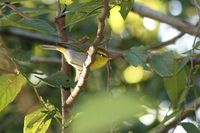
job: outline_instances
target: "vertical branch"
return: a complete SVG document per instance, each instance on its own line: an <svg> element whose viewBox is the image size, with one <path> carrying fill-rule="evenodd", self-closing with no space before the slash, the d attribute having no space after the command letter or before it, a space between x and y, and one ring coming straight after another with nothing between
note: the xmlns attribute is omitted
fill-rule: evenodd
<svg viewBox="0 0 200 133"><path fill-rule="evenodd" d="M97 50L97 48L100 44L104 37L103 35L103 31L105 26L105 20L108 15L109 11L109 0L103 0L104 2L104 8L102 14L99 16L98 21L98 27L96 36L91 46L89 47L88 54L87 58L84 64L83 65L83 69L81 73L77 83L71 94L66 101L67 106L68 105L71 105L75 98L77 97L81 90L84 84L86 79L89 72L89 68L91 64L92 64L95 59L95 54Z"/></svg>
<svg viewBox="0 0 200 133"><path fill-rule="evenodd" d="M68 41L68 37L64 31L63 29L65 28L63 28L65 25L65 16L63 15L61 15L61 7L59 1L59 0L58 1L58 10L57 17L55 19L55 23L57 31L58 37L60 42L66 42ZM61 93L61 97L62 113L62 133L64 133L67 131L63 129L65 128L64 127L65 119L68 119L70 117L70 113L71 107L65 104L66 99L69 97L70 93L70 88L60 88ZM65 60L63 55L62 54L61 70L62 71L67 75L70 76L71 74L71 68L69 64L67 64Z"/></svg>

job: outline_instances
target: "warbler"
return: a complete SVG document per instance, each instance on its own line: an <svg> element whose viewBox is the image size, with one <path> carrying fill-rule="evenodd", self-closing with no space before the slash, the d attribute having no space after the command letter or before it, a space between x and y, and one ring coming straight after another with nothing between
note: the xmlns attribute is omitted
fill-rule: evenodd
<svg viewBox="0 0 200 133"><path fill-rule="evenodd" d="M75 82L77 80L83 68L83 65L87 57L87 56L86 52L77 50L76 49L68 48L61 46L46 45L42 45L42 48L46 50L53 50L61 52L63 54L66 61L69 64L75 68L76 72ZM91 64L90 69L91 70L99 69L100 68L107 64L107 62L112 58L109 58L109 54L105 49L99 48L98 47L95 59L95 61Z"/></svg>

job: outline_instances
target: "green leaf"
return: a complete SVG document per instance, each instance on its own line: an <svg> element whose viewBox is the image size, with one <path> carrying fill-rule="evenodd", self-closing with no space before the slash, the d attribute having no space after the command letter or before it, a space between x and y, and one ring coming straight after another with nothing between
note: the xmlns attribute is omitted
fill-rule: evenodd
<svg viewBox="0 0 200 133"><path fill-rule="evenodd" d="M79 117L85 113L82 112L80 112L76 114L70 118L70 120L65 121L64 126L65 128L69 127L72 122L79 118L81 118Z"/></svg>
<svg viewBox="0 0 200 133"><path fill-rule="evenodd" d="M14 49L16 50L11 50L9 51L11 55L15 60L24 61L30 61L31 55L33 55L32 51L25 51L18 49Z"/></svg>
<svg viewBox="0 0 200 133"><path fill-rule="evenodd" d="M150 63L152 64L150 64L152 68L156 73L162 77L166 77L174 75L173 74L173 69L172 71L174 59L173 58L172 53L165 53L163 54L156 54L152 55L152 57Z"/></svg>
<svg viewBox="0 0 200 133"><path fill-rule="evenodd" d="M184 69L177 73L177 66L175 66L174 75L171 77L167 77L163 79L164 81L164 85L168 95L170 99L173 106L174 107L178 107L178 105L179 105L184 101L186 96L188 92L188 90L186 86L187 86L187 77L186 73Z"/></svg>
<svg viewBox="0 0 200 133"><path fill-rule="evenodd" d="M120 4L120 8L121 6L120 12L123 18L126 19L127 15L128 15L129 11L131 11L133 4L134 0L125 0Z"/></svg>
<svg viewBox="0 0 200 133"><path fill-rule="evenodd" d="M37 78L38 78L44 82L46 84L50 86L58 88L62 87L66 88L70 88L74 87L75 83L69 80L69 77L68 79L67 75L60 71L60 72L55 73L48 77L43 79L37 76Z"/></svg>
<svg viewBox="0 0 200 133"><path fill-rule="evenodd" d="M144 106L147 107L151 101L151 99L145 99L145 100L139 95L122 95L115 97L113 97L107 94L98 94L94 95L93 93L93 96L84 97L87 99L81 99L81 104L74 110L74 114L76 114L80 112L83 112L78 118L73 120L72 128L72 132L77 133L94 133L98 132L105 133L109 130L112 125L113 127L113 122L115 123L119 123L131 118L131 120L135 121L137 117L144 115L146 112Z"/></svg>
<svg viewBox="0 0 200 133"><path fill-rule="evenodd" d="M184 122L180 124L186 131L188 133L199 133L200 131L194 124L186 122Z"/></svg>
<svg viewBox="0 0 200 133"><path fill-rule="evenodd" d="M145 68L146 68L146 64L147 58L148 57L147 54L147 49L143 46L139 46L141 47L132 47L131 49L124 52L123 55L125 59L126 60L132 65L138 67L136 66L141 66Z"/></svg>
<svg viewBox="0 0 200 133"><path fill-rule="evenodd" d="M43 112L46 109L42 108L41 109L37 109L37 110L25 116L24 123L24 130L23 128L24 133L45 133L47 130L51 122L52 118L53 117L49 118L48 119L48 114L47 114Z"/></svg>
<svg viewBox="0 0 200 133"><path fill-rule="evenodd" d="M69 20L67 25L64 27L70 26L70 29L77 23L86 19L90 18L94 16L97 16L101 11L102 6L103 8L102 1L96 0L94 1L93 1L85 3L81 3L71 4L73 5L69 7L69 11L68 16Z"/></svg>
<svg viewBox="0 0 200 133"><path fill-rule="evenodd" d="M38 31L44 33L46 33L54 35L56 32L54 28L49 24L45 21L40 19L24 19L16 23L21 27L27 29Z"/></svg>
<svg viewBox="0 0 200 133"><path fill-rule="evenodd" d="M8 104L12 102L20 91L22 87L26 82L26 79L22 76L24 75L18 74L4 74L6 75L1 75L0 78L0 87L1 85L0 94L0 111L2 111Z"/></svg>
<svg viewBox="0 0 200 133"><path fill-rule="evenodd" d="M34 30L37 29L36 31L42 31L44 33L52 32L51 35L54 31L55 34L55 31L53 27L43 20L39 19L35 19L32 17L38 16L46 13L50 11L46 9L34 8L30 8L20 7L17 9L24 13L28 16L29 16L33 19L25 19L16 12L16 11L13 10L9 13L11 14L3 15L4 16L0 18L0 25L3 26L11 26L21 28ZM43 29L40 29L41 28Z"/></svg>
<svg viewBox="0 0 200 133"><path fill-rule="evenodd" d="M177 72L181 71L185 66L186 64L187 66L188 61L189 63L190 57L187 57L182 60L178 62L178 71Z"/></svg>

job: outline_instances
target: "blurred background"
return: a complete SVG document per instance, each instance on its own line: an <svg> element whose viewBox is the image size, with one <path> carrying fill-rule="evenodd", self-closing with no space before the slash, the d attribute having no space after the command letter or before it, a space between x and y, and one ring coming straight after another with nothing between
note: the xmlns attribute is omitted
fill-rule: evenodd
<svg viewBox="0 0 200 133"><path fill-rule="evenodd" d="M158 75L153 71L144 69L142 66L133 66L120 57L109 61L107 66L95 71L91 71L83 90L73 106L72 112L73 116L80 115L80 119L74 120L74 124L69 125L75 133L91 131L93 132L126 133L145 133L151 130L157 126L163 121L165 117L175 112L171 104L163 83L163 78ZM124 51L129 49L134 46L144 46L148 47L161 42L166 41L178 35L180 32L169 25L142 16L130 11L125 19L120 13L120 6L112 6L109 17L106 23L104 42L101 47L108 49L116 49L120 51ZM28 78L33 84L37 84L37 89L39 93L45 100L47 99L59 109L61 108L60 101L60 89L49 86L40 81L35 75L44 78L60 70L60 63L44 63L31 60L44 58L58 61L61 55L57 52L45 51L40 47L41 43L15 36L3 35L0 38L0 43L6 46L9 54L13 58L20 62L19 68ZM35 0L29 1L25 0L17 1L13 0L12 2L22 11L39 21L26 22L14 11L8 7L4 7L2 3L0 6L0 28L18 28L36 33L52 36L56 38L56 34L54 22L54 18L56 14L56 0ZM0 132L8 133L19 132L23 132L24 117L29 113L35 110L39 105L37 98L31 86L27 84L22 89L14 101L5 108L0 114ZM134 0L157 11L170 15L179 17L195 25L198 21L199 17L194 6L190 0ZM84 36L89 36L89 44L93 40L96 34L97 26L97 15L100 10L97 10L97 12L82 20L76 16L74 12L67 12L67 33L72 40L77 40ZM169 51L173 51L179 56L185 56L184 53L191 49L195 37L186 33L173 44L159 50L158 52ZM199 70L197 67L195 75L195 92L190 90L184 104L186 104L199 95L200 88L199 75ZM197 125L200 118L200 109L197 109L195 118L191 116L183 120L186 122L191 122ZM47 132L49 133L60 132L59 124L54 119ZM173 133L182 133L186 132L182 126L177 126ZM76 10L69 5L68 9ZM88 4L85 9L90 8ZM9 21L5 19L10 17Z"/></svg>

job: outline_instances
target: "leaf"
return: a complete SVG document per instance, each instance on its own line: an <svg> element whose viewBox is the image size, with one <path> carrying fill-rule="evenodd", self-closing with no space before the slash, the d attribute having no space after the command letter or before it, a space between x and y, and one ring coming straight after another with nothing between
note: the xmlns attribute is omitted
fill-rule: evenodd
<svg viewBox="0 0 200 133"><path fill-rule="evenodd" d="M124 19L125 20L129 12L130 11L131 11L133 4L134 0L124 0L120 5L121 9L120 12L121 14Z"/></svg>
<svg viewBox="0 0 200 133"><path fill-rule="evenodd" d="M147 54L147 49L143 46L139 46L141 47L132 47L131 49L124 52L123 55L125 59L126 60L132 65L136 67L138 66L142 66L142 67L146 68L146 64L147 58L148 57Z"/></svg>
<svg viewBox="0 0 200 133"><path fill-rule="evenodd" d="M14 49L16 50L11 50L9 51L11 55L15 60L24 61L30 61L31 55L33 54L32 51L25 51L18 49Z"/></svg>
<svg viewBox="0 0 200 133"><path fill-rule="evenodd" d="M72 122L77 119L81 117L80 116L84 114L83 112L80 112L76 114L69 119L70 120L65 121L64 126L65 128L69 127Z"/></svg>
<svg viewBox="0 0 200 133"><path fill-rule="evenodd" d="M96 1L93 1L85 3L86 2L82 3L78 3L74 4L70 7L69 6L69 11L68 18L69 16L69 21L67 25L64 27L70 26L70 30L74 25L75 24L88 18L98 15L100 11L103 6L102 7L102 2L98 0L94 0Z"/></svg>
<svg viewBox="0 0 200 133"><path fill-rule="evenodd" d="M45 133L47 130L51 122L52 118L49 118L47 119L48 116L49 115L41 111L44 111L44 108L41 109L38 109L35 111L25 116L24 123L24 127L23 132L26 133Z"/></svg>
<svg viewBox="0 0 200 133"><path fill-rule="evenodd" d="M0 111L2 111L8 104L12 102L20 91L22 87L26 82L26 79L22 76L24 75L18 74L4 74L6 75L1 75L0 78L0 87L1 85L0 94Z"/></svg>
<svg viewBox="0 0 200 133"><path fill-rule="evenodd" d="M173 106L173 107L177 107L179 105L184 101L186 96L188 92L188 90L186 86L187 86L187 78L186 73L184 69L177 73L177 66L174 67L176 67L174 71L174 75L171 77L166 77L162 80L164 80L164 85L171 102Z"/></svg>
<svg viewBox="0 0 200 133"><path fill-rule="evenodd" d="M66 88L70 88L74 87L75 83L74 85L74 82L70 81L66 74L64 74L64 73L60 71L60 72L55 73L48 77L43 79L37 76L37 78L38 78L44 82L46 84L53 87L58 88L62 87Z"/></svg>
<svg viewBox="0 0 200 133"><path fill-rule="evenodd" d="M200 131L194 124L186 122L182 122L180 125L185 129L187 133L199 133Z"/></svg>
<svg viewBox="0 0 200 133"><path fill-rule="evenodd" d="M50 25L45 22L44 20L38 19L33 19L33 17L34 17L44 14L49 13L49 10L45 9L37 8L32 8L18 7L20 8L16 8L22 12L26 15L32 18L32 19L25 19L15 11L13 9L9 14L5 15L2 15L4 16L0 18L0 25L3 26L9 26L18 27L20 28L25 27L26 29L27 25L28 24L24 25L19 22L21 21L23 22L24 20L26 21L43 21L43 24L44 25L49 25L50 29L52 29L52 25L50 28ZM29 26L29 30L30 28L32 26ZM39 28L42 26L38 27ZM42 22L39 22L41 23L42 23ZM48 28L47 30L49 30Z"/></svg>
<svg viewBox="0 0 200 133"><path fill-rule="evenodd" d="M118 123L119 123L131 118L134 122L135 121L137 117L144 115L146 112L145 108L144 110L144 105L146 108L151 101L151 99L142 99L140 95L121 95L114 98L114 97L110 96L107 94L99 94L95 95L86 97L86 99L81 99L82 103L74 110L74 114L76 114L80 112L84 112L80 115L79 115L77 119L73 119L72 126L72 132L77 133L95 133L97 132L102 133L106 133L110 128L113 124L113 122Z"/></svg>
<svg viewBox="0 0 200 133"><path fill-rule="evenodd" d="M56 31L55 30L52 26L45 21L40 19L24 19L18 22L17 23L17 24L26 29L28 29L38 31L45 33L51 34L54 35Z"/></svg>
<svg viewBox="0 0 200 133"><path fill-rule="evenodd" d="M185 58L179 62L178 63L178 71L177 72L181 71L189 61L190 59L190 57L187 57Z"/></svg>
<svg viewBox="0 0 200 133"><path fill-rule="evenodd" d="M172 71L173 66L173 62L174 62L173 58L172 53L166 53L162 54L156 54L152 55L151 61L150 61L152 69L159 75L162 77L166 77L174 75L173 74L173 69Z"/></svg>

